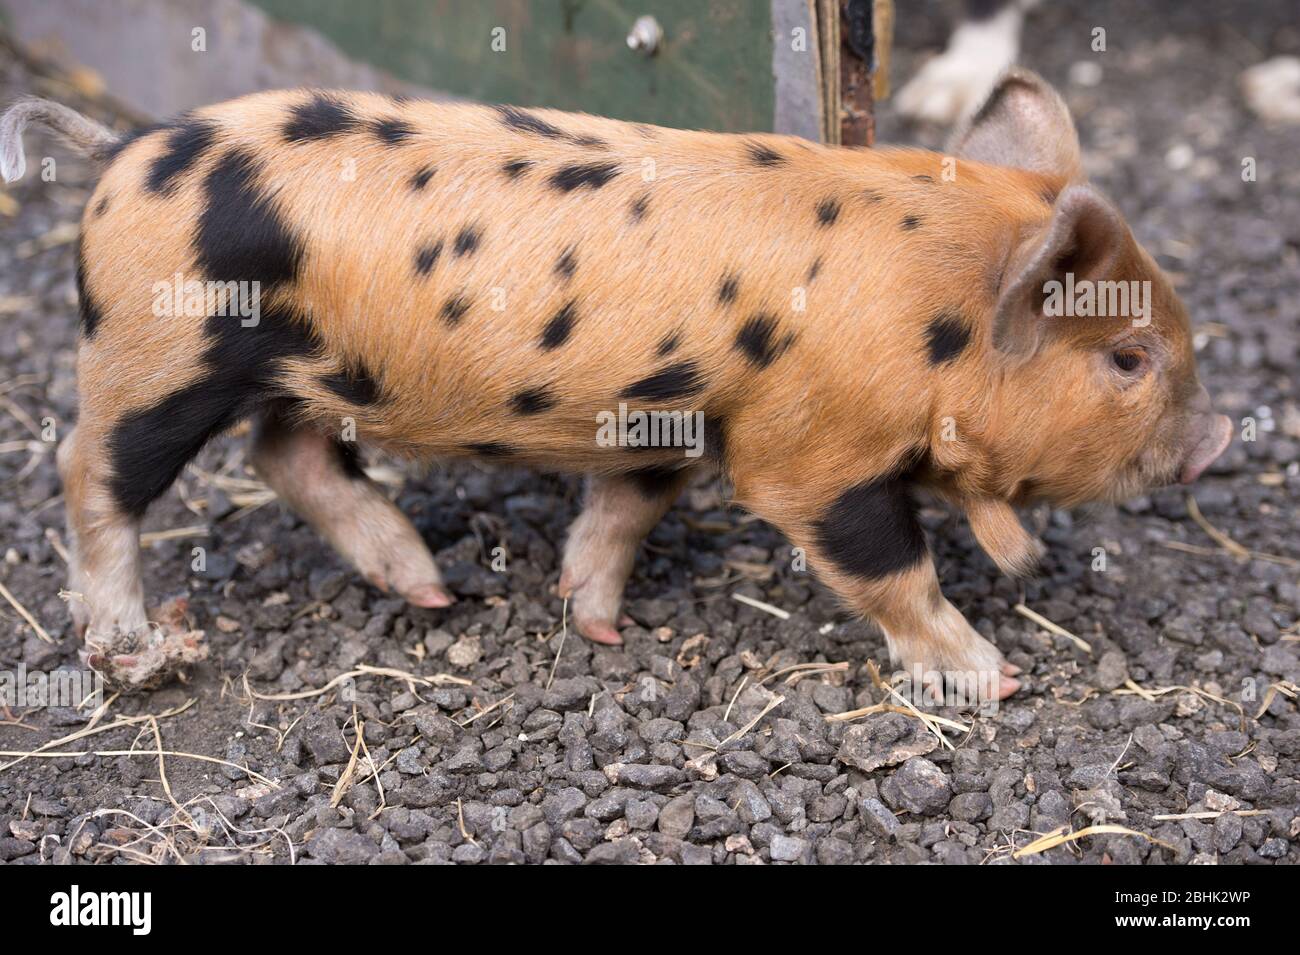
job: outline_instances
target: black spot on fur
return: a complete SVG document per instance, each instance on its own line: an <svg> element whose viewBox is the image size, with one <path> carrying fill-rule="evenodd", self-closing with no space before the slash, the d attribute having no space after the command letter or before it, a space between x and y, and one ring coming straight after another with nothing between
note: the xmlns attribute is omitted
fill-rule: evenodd
<svg viewBox="0 0 1300 955"><path fill-rule="evenodd" d="M504 457L518 453L518 449L510 445L499 442L483 442L464 445L465 449L477 455L488 457Z"/></svg>
<svg viewBox="0 0 1300 955"><path fill-rule="evenodd" d="M915 567L927 554L926 541L905 484L895 476L886 476L859 484L844 491L815 525L817 543L828 559L842 571L864 579L873 580Z"/></svg>
<svg viewBox="0 0 1300 955"><path fill-rule="evenodd" d="M199 120L190 120L173 129L167 136L166 149L151 162L149 172L146 178L146 187L150 192L167 195L174 191L177 178L194 165L215 141L217 127L211 123Z"/></svg>
<svg viewBox="0 0 1300 955"><path fill-rule="evenodd" d="M820 273L823 263L823 259L819 257L813 261L808 270L806 278L806 283L811 284L817 277Z"/></svg>
<svg viewBox="0 0 1300 955"><path fill-rule="evenodd" d="M117 422L109 436L108 445L112 467L108 486L122 510L138 518L172 483L179 472L213 436L229 428L255 410L283 396L278 385L285 359L320 357L321 345L304 320L285 307L263 307L258 325L245 327L238 316L211 316L204 323L207 343L198 365L204 370L199 379L171 393L153 406L128 413ZM279 264L273 263L266 270L278 272Z"/></svg>
<svg viewBox="0 0 1300 955"><path fill-rule="evenodd" d="M123 134L116 140L98 148L94 153L94 157L105 165L112 163L131 145L158 132L173 128L176 123L170 122L163 122L147 125Z"/></svg>
<svg viewBox="0 0 1300 955"><path fill-rule="evenodd" d="M291 119L283 125L282 134L287 141L297 143L322 139L355 131L361 126L361 120L346 104L331 96L317 93L305 102L291 107Z"/></svg>
<svg viewBox="0 0 1300 955"><path fill-rule="evenodd" d="M744 353L753 364L760 368L767 368L788 349L795 339L795 333L788 333L777 341L775 337L777 322L775 317L767 314L759 313L747 320L738 333L735 340L735 347Z"/></svg>
<svg viewBox="0 0 1300 955"><path fill-rule="evenodd" d="M208 279L214 281L259 282L261 295L267 295L278 285L296 280L303 255L302 241L290 230L258 183L261 167L249 152L233 150L222 157L204 179L204 204L194 236L197 263Z"/></svg>
<svg viewBox="0 0 1300 955"><path fill-rule="evenodd" d="M456 295L446 301L439 312L447 325L454 326L459 323L471 306L471 302L466 298L460 295Z"/></svg>
<svg viewBox="0 0 1300 955"><path fill-rule="evenodd" d="M547 322L540 341L540 347L544 350L553 350L564 344L569 338L577 319L576 304L573 300L563 306L557 314Z"/></svg>
<svg viewBox="0 0 1300 955"><path fill-rule="evenodd" d="M427 166L416 172L412 177L410 181L411 186L415 191L423 190L431 180L435 174L436 170L434 166Z"/></svg>
<svg viewBox="0 0 1300 955"><path fill-rule="evenodd" d="M934 366L956 359L969 342L971 334L969 328L955 312L943 312L927 324L926 335L929 363Z"/></svg>
<svg viewBox="0 0 1300 955"><path fill-rule="evenodd" d="M422 276L429 274L432 270L441 254L443 244L440 240L432 244L420 247L417 251L415 259L415 266L417 273Z"/></svg>
<svg viewBox="0 0 1300 955"><path fill-rule="evenodd" d="M549 181L552 186L562 192L568 192L581 188L599 189L608 183L618 172L618 164L610 162L573 164L562 167L551 175Z"/></svg>
<svg viewBox="0 0 1300 955"><path fill-rule="evenodd" d="M508 161L502 165L502 171L510 179L517 179L529 168L534 165L534 161L523 159L516 159Z"/></svg>
<svg viewBox="0 0 1300 955"><path fill-rule="evenodd" d="M510 106L497 106L495 108L504 125L516 131L568 142L585 147L603 148L608 145L603 139L588 135L574 135L566 132L548 122L525 110Z"/></svg>
<svg viewBox="0 0 1300 955"><path fill-rule="evenodd" d="M524 110L510 106L498 106L496 109L503 123L508 127L520 132L525 132L555 139L566 139L566 134L557 127Z"/></svg>
<svg viewBox="0 0 1300 955"><path fill-rule="evenodd" d="M674 331L661 340L656 349L656 355L659 357L664 357L673 352L680 344L682 336L681 331Z"/></svg>
<svg viewBox="0 0 1300 955"><path fill-rule="evenodd" d="M554 269L555 273L567 279L572 278L576 271L577 265L575 254L575 247L571 246L563 252L555 264Z"/></svg>
<svg viewBox="0 0 1300 955"><path fill-rule="evenodd" d="M110 197L106 195L99 200L94 207L93 214L96 218L101 217L105 214L110 206Z"/></svg>
<svg viewBox="0 0 1300 955"><path fill-rule="evenodd" d="M688 360L667 367L628 386L620 393L620 397L627 399L644 399L650 401L669 401L675 399L689 397L702 391L706 383L696 363Z"/></svg>
<svg viewBox="0 0 1300 955"><path fill-rule="evenodd" d="M916 215L906 215L901 221L901 227L905 230L913 230L919 227L922 221L920 217Z"/></svg>
<svg viewBox="0 0 1300 955"><path fill-rule="evenodd" d="M76 286L78 291L81 335L87 340L93 338L102 318L102 313L88 287L86 264L80 238L77 245L76 264Z"/></svg>
<svg viewBox="0 0 1300 955"><path fill-rule="evenodd" d="M346 442L339 439L333 439L332 444L337 461L345 476L353 480L367 480L368 478L360 462L359 448L355 442Z"/></svg>
<svg viewBox="0 0 1300 955"><path fill-rule="evenodd" d="M924 183L934 183L935 180L930 175L919 174L911 177L913 181Z"/></svg>
<svg viewBox="0 0 1300 955"><path fill-rule="evenodd" d="M727 421L724 416L706 412L704 420L704 449L703 457L720 470L724 470L726 466L727 434Z"/></svg>
<svg viewBox="0 0 1300 955"><path fill-rule="evenodd" d="M401 119L381 119L372 121L371 130L380 140L389 145L399 145L415 136L417 131L411 123Z"/></svg>
<svg viewBox="0 0 1300 955"><path fill-rule="evenodd" d="M648 208L649 196L643 195L634 200L629 207L629 213L631 218L634 222L638 222L644 219Z"/></svg>
<svg viewBox="0 0 1300 955"><path fill-rule="evenodd" d="M672 490L681 476L681 469L669 467L645 467L630 472L626 475L635 485L639 493L648 500L656 500Z"/></svg>
<svg viewBox="0 0 1300 955"><path fill-rule="evenodd" d="M816 212L819 225L824 227L828 227L836 222L839 216L841 207L837 199L825 199L818 206Z"/></svg>
<svg viewBox="0 0 1300 955"><path fill-rule="evenodd" d="M878 203L883 200L883 196L874 190L865 190L862 194L865 201L872 204Z"/></svg>
<svg viewBox="0 0 1300 955"><path fill-rule="evenodd" d="M382 393L381 385L373 373L358 365L344 367L339 371L320 377L321 385L338 397L351 404L361 406L371 405L380 401Z"/></svg>
<svg viewBox="0 0 1300 955"><path fill-rule="evenodd" d="M557 402L555 396L545 387L534 387L516 393L510 400L510 405L513 412L522 415L531 415L543 412L555 406Z"/></svg>
<svg viewBox="0 0 1300 955"><path fill-rule="evenodd" d="M301 243L282 220L257 181L260 168L250 154L237 149L220 158L203 180L203 205L193 237L196 263L209 281L259 283L263 302L257 324L246 326L240 316L209 316L204 325L206 344L196 366L202 370L198 378L149 407L130 412L118 420L108 439L111 468L109 487L122 510L139 517L211 437L235 424L253 410L282 396L280 381L286 359L321 357L321 344L301 317L275 299L274 291L296 278L303 253ZM82 324L92 332L99 318L92 310Z"/></svg>
<svg viewBox="0 0 1300 955"><path fill-rule="evenodd" d="M782 165L786 162L785 158L770 148L759 143L748 143L747 148L749 160L757 165L769 167Z"/></svg>
<svg viewBox="0 0 1300 955"><path fill-rule="evenodd" d="M734 302L738 294L738 286L739 278L734 273L724 276L718 291L718 301L722 304L728 304Z"/></svg>
<svg viewBox="0 0 1300 955"><path fill-rule="evenodd" d="M475 226L467 226L458 233L454 241L453 252L457 257L472 254L479 247L483 232Z"/></svg>

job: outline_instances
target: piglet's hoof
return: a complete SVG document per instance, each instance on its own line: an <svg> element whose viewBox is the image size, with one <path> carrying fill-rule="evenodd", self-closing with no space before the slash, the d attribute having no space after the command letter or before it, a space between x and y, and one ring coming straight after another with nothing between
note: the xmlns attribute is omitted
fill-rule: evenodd
<svg viewBox="0 0 1300 955"><path fill-rule="evenodd" d="M575 627L581 635L595 643L606 645L621 645L623 641L622 636L616 628L607 622L587 620L582 618L575 618L574 623Z"/></svg>
<svg viewBox="0 0 1300 955"><path fill-rule="evenodd" d="M435 609L448 607L456 602L456 597L444 588L434 584L428 584L401 594L405 599L414 606Z"/></svg>
<svg viewBox="0 0 1300 955"><path fill-rule="evenodd" d="M1004 661L1000 666L999 687L997 693L997 700L1007 699L1022 687L1021 681L1014 678L1022 672L1018 666Z"/></svg>
<svg viewBox="0 0 1300 955"><path fill-rule="evenodd" d="M168 682L182 669L206 659L209 647L203 641L204 631L190 629L186 618L187 600L181 596L166 602L154 612L149 627L126 634L119 631L106 637L98 635L88 638L83 657L89 666L100 674L109 688L125 693L154 689Z"/></svg>

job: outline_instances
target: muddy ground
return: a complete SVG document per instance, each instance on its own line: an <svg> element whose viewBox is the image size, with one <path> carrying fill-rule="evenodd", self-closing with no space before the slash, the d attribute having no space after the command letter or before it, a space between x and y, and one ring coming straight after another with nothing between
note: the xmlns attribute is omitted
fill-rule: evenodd
<svg viewBox="0 0 1300 955"><path fill-rule="evenodd" d="M1267 129L1245 109L1235 82L1242 67L1300 46L1288 4L1045 4L1028 23L1023 60L1060 86L1078 117L1091 173L1178 282L1197 324L1203 380L1233 420L1254 419L1257 441L1237 441L1194 492L1205 520L1259 558L1234 556L1192 519L1184 491L1170 488L1097 513L1027 512L1050 546L1042 577L1021 585L1000 577L957 517L925 511L948 596L1025 671L1025 688L992 715L939 711L973 729L949 732L950 750L911 717L882 712L851 722L826 717L884 701L866 666L885 657L871 625L842 619L823 587L792 569L788 545L769 527L725 506L725 487L696 486L651 536L630 583L625 648L597 648L562 630L556 550L577 507L577 481L510 469L447 467L393 487L434 549L461 601L452 611L414 610L367 587L304 525L249 484L240 436L223 437L149 513L145 573L153 597L183 593L212 650L184 684L112 702L95 727L156 713L160 734L166 757L164 786L157 756L96 754L159 748L147 719L61 745L59 758L0 756L0 863L149 861L484 862L1006 862L1039 833L1108 821L1146 835L1096 835L1014 860L1020 863L1274 863L1300 861L1300 714L1283 689L1300 682L1297 606L1300 602L1300 402L1296 379L1300 285L1300 128ZM44 643L7 603L0 603L0 671L77 665L63 601L62 508L51 445L29 429L65 431L75 418L73 234L91 180L67 151L33 136L28 157L56 156L57 181L41 182L38 164L0 199L0 580L52 637ZM22 708L0 721L0 751L28 751L87 726L85 711ZM910 16L899 29L896 76L904 76L944 39L941 19ZM0 100L28 90L75 98L13 62L0 65ZM940 143L940 131L907 129L885 111L881 138ZM1090 644L1091 652L1012 611L1021 602ZM358 666L389 668L420 680L369 674L312 694ZM740 593L787 610L786 621L732 599ZM1087 48L1096 25L1108 27L1108 53ZM1258 181L1242 182L1242 157L1256 158ZM809 663L846 663L841 669L782 672ZM205 570L192 571L193 547L204 548ZM508 554L501 573L490 564L495 547ZM1249 809L1200 819L1164 816Z"/></svg>

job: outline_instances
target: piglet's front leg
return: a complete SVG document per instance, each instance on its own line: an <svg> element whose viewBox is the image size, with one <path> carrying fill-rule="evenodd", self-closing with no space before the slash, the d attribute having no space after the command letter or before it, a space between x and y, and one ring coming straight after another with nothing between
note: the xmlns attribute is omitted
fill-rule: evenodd
<svg viewBox="0 0 1300 955"><path fill-rule="evenodd" d="M994 498L973 498L964 502L964 508L972 531L981 547L1005 574L1017 577L1031 575L1044 555L1044 544L1025 529L1010 504Z"/></svg>
<svg viewBox="0 0 1300 955"><path fill-rule="evenodd" d="M920 564L880 580L849 582L836 588L855 610L875 620L884 634L892 661L903 669L916 684L932 689L958 689L966 701L1008 698L1022 685L1014 678L1019 669L1005 661L1001 652L990 642L980 635L941 593L933 564L927 556Z"/></svg>
<svg viewBox="0 0 1300 955"><path fill-rule="evenodd" d="M571 528L564 554L563 569L558 588L559 595L570 600L575 627L584 637L601 644L622 644L618 628L623 589L634 564L638 546L671 505L689 478L686 472L667 469L648 468L626 474L594 475L589 480L584 509Z"/></svg>
<svg viewBox="0 0 1300 955"><path fill-rule="evenodd" d="M962 697L969 701L1007 698L1020 687L1016 668L1006 662L999 650L976 631L943 595L906 485L883 476L840 490L829 504L802 519L775 519L795 544L804 548L814 569L851 609L876 621L884 633L892 660L903 667L915 682L930 688L960 688Z"/></svg>

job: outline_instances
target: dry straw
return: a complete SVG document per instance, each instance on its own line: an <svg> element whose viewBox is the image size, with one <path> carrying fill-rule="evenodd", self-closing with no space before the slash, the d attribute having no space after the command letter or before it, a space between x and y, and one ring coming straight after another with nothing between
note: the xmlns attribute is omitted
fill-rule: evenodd
<svg viewBox="0 0 1300 955"><path fill-rule="evenodd" d="M347 681L362 676L372 676L383 677L404 681L413 692L416 684L428 687L451 685L470 686L472 681L448 674L439 673L429 677L420 676L398 669L360 664L354 669L340 674L329 681L322 687L291 693L269 694L260 693L252 688L245 674L244 681L245 692L252 698L268 701L290 701L322 696Z"/></svg>
<svg viewBox="0 0 1300 955"><path fill-rule="evenodd" d="M869 660L866 665L868 673L875 687L885 691L902 707L905 712L920 720L937 738L942 745L950 750L955 750L955 746L945 736L941 727L948 726L960 732L968 733L973 729L973 725L969 726L922 712L883 679L874 661Z"/></svg>
<svg viewBox="0 0 1300 955"><path fill-rule="evenodd" d="M1017 603L1014 607L1015 611L1049 632L1071 640L1078 648L1091 655L1093 651L1090 643L1038 613L1022 603Z"/></svg>
<svg viewBox="0 0 1300 955"><path fill-rule="evenodd" d="M31 758L72 758L89 755L102 758L115 757L157 757L160 762L160 773L165 791L170 793L161 759L165 756L209 763L233 768L272 788L280 788L274 781L246 767L230 761L206 755L163 749L158 721L174 717L188 710L196 701L192 698L180 706L160 713L128 717L124 715L108 725L89 726L60 738L49 741L33 750L23 751L0 751L0 757L8 757L9 761L0 765L0 773ZM135 726L153 728L156 745L154 750L125 749L103 750L66 750L61 747L88 737Z"/></svg>
<svg viewBox="0 0 1300 955"><path fill-rule="evenodd" d="M1124 686L1111 692L1116 695L1137 695L1149 702L1154 702L1158 697L1177 692L1188 693L1213 702L1231 707L1239 713L1240 729L1245 730L1245 713L1243 707L1237 702L1212 693L1199 687L1187 685L1175 685L1153 688L1141 687L1130 678L1125 680Z"/></svg>
<svg viewBox="0 0 1300 955"><path fill-rule="evenodd" d="M754 608L758 609L782 620L787 620L791 617L789 612L773 605L740 593L731 593L733 599Z"/></svg>
<svg viewBox="0 0 1300 955"><path fill-rule="evenodd" d="M3 583L0 583L0 595L12 606L34 631L37 637L47 644L51 644L55 642L36 619L18 600Z"/></svg>
<svg viewBox="0 0 1300 955"><path fill-rule="evenodd" d="M1089 836L1111 834L1136 836L1175 852L1177 848L1164 841L1141 832L1118 825L1106 824L1090 826L1071 832L1067 825L1045 835L1012 852L1012 859L1019 859L1029 855L1035 855L1057 847Z"/></svg>

